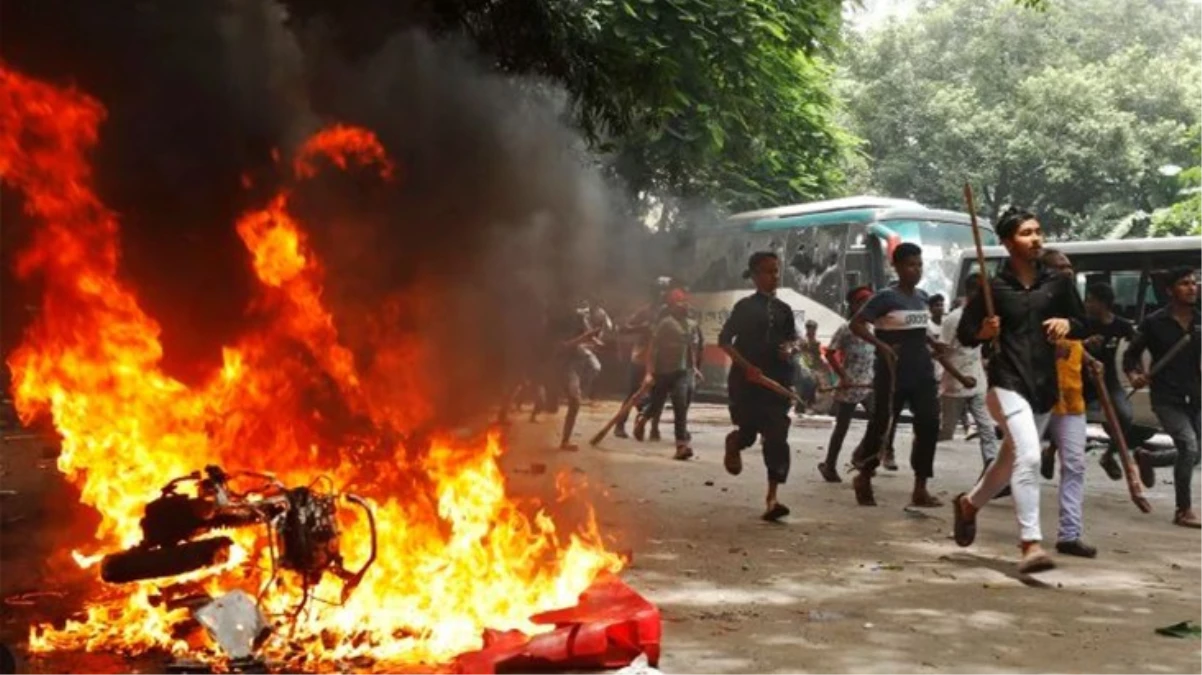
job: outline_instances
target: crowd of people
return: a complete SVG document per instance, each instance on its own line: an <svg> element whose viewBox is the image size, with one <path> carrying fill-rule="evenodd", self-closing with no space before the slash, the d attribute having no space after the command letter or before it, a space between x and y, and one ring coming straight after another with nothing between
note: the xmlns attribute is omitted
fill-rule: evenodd
<svg viewBox="0 0 1202 675"><path fill-rule="evenodd" d="M791 307L775 295L781 280L781 261L772 251L751 254L744 276L754 282L755 292L736 302L718 337L718 346L731 360L726 387L733 430L726 435L723 465L734 476L742 472L742 451L760 441L767 478L764 519L775 522L790 513L778 494L790 475L790 408L813 399L822 382L830 381L835 422L819 472L827 482L840 483L839 458L856 409L862 407L870 419L850 458L854 499L862 506L876 505L871 479L880 468L896 471L893 442L901 411L908 408L912 427L910 466L914 476L910 505L925 509L944 505L927 487L935 472L938 443L952 439L960 427L979 443L983 469L976 484L953 499L955 541L964 547L973 544L979 510L991 499L1011 497L1018 522L1022 572L1038 572L1055 564L1043 548L1039 511L1040 475L1052 479L1059 458L1059 519L1055 548L1061 554L1094 558L1098 550L1084 541L1084 502L1088 416L1108 398L1114 410L1104 427L1111 440L1100 461L1108 477L1123 478L1116 454L1121 437L1137 444L1131 406L1119 378L1120 367L1133 388L1147 387L1161 430L1173 439L1174 449L1158 451L1138 447L1133 453L1141 482L1151 488L1157 467L1173 466L1176 501L1174 525L1202 528L1192 504L1191 480L1199 452L1200 389L1198 283L1194 269L1172 269L1160 275L1168 304L1145 317L1138 328L1114 313L1114 291L1107 283L1092 283L1081 299L1071 259L1045 246L1037 217L1013 207L1001 216L994 229L1010 255L994 276L971 275L949 313L946 299L917 287L923 277L922 248L904 242L891 253L897 281L885 288L858 287L847 292L848 318L825 347L816 339L817 325L808 321L801 336ZM541 391L550 392L531 414L554 409L557 394L568 401L561 446L569 450L581 394L600 367L593 350L603 335L632 337L626 396L637 402L615 420L616 437L659 440L659 418L670 401L677 460L692 458L687 415L701 372L703 337L683 285L666 281L657 286L647 304L617 326L595 305L584 306L548 326L555 357ZM1118 348L1123 340L1130 344L1119 363ZM1145 369L1142 356L1150 353L1151 367Z"/></svg>

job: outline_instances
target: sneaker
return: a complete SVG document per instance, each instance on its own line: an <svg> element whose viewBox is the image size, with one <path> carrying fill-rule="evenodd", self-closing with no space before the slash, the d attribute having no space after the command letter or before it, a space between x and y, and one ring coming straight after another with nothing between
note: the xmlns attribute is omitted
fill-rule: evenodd
<svg viewBox="0 0 1202 675"><path fill-rule="evenodd" d="M1099 463L1109 478L1115 481L1122 479L1122 470L1115 457L1114 453L1107 452L1100 458Z"/></svg>
<svg viewBox="0 0 1202 675"><path fill-rule="evenodd" d="M894 456L894 451L891 449L885 453L880 464L888 471L898 471L898 466L895 461Z"/></svg>
<svg viewBox="0 0 1202 675"><path fill-rule="evenodd" d="M1095 558L1097 555L1097 548L1084 543L1078 539L1066 541L1057 541L1056 546L1057 552L1065 555L1069 555L1086 558Z"/></svg>

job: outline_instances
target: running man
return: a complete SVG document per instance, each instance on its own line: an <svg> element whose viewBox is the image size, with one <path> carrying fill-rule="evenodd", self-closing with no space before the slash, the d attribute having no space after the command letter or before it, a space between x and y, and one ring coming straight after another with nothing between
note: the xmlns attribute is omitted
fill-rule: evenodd
<svg viewBox="0 0 1202 675"><path fill-rule="evenodd" d="M1194 463L1199 451L1200 417L1202 410L1202 382L1199 341L1198 281L1194 271L1186 266L1169 271L1164 279L1169 302L1165 307L1145 317L1135 338L1124 355L1123 366L1133 387L1138 389L1150 384L1150 395L1152 406L1164 432L1173 439L1177 452L1174 474L1176 509L1173 521L1177 526L1200 529L1202 522L1192 507L1192 492L1191 485ZM1141 358L1145 350L1151 354L1153 372L1145 372L1141 366Z"/></svg>
<svg viewBox="0 0 1202 675"><path fill-rule="evenodd" d="M793 356L797 351L798 334L792 309L775 295L781 279L780 261L776 253L763 251L751 255L744 277L753 279L757 291L736 303L719 336L719 346L734 361L728 375L728 394L731 419L736 428L726 436L724 466L732 476L742 472L741 452L761 437L768 484L763 521L777 521L789 514L790 510L777 499L778 488L786 482L790 466L790 450L788 442L790 399L761 385L762 378L768 378L787 388L793 381Z"/></svg>
<svg viewBox="0 0 1202 675"><path fill-rule="evenodd" d="M818 471L827 482L838 483L843 482L837 471L838 458L856 407L861 406L872 416L874 402L872 385L875 348L872 343L852 333L849 323L844 323L836 331L827 350L826 356L832 370L838 378L837 389L834 395L836 403L836 420L828 444L825 460L818 465ZM848 291L847 298L850 315L854 317L874 293L868 286L862 286Z"/></svg>
<svg viewBox="0 0 1202 675"><path fill-rule="evenodd" d="M927 483L933 475L934 458L940 426L938 392L935 376L935 360L928 331L930 323L928 295L916 286L923 276L922 249L913 243L901 243L893 251L893 264L898 277L897 284L875 293L851 321L851 331L857 336L873 344L876 350L874 381L875 411L852 462L859 471L853 481L857 503L866 506L875 506L871 479L889 443L892 429L901 410L908 405L913 417L913 439L910 462L915 475L910 505L921 507L938 507L943 503L928 492Z"/></svg>
<svg viewBox="0 0 1202 675"><path fill-rule="evenodd" d="M997 275L990 280L995 316L985 317L984 293L967 303L956 334L965 346L976 346L995 341L997 346L987 364L987 402L992 416L1005 436L997 460L990 465L969 493L960 493L954 501L954 535L957 545L968 546L975 541L977 512L1009 482L1019 527L1021 558L1017 569L1022 573L1032 573L1054 568L1054 562L1042 547L1039 507L1041 443L1051 410L1059 398L1055 341L1067 338L1078 339L1084 336L1084 310L1074 282L1041 264L1043 233L1034 214L1012 207L1003 212L994 230L1010 254Z"/></svg>

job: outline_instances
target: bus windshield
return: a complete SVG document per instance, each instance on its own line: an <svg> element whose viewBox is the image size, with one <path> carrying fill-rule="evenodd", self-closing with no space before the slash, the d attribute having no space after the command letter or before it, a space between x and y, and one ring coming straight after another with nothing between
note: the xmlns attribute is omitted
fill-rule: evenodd
<svg viewBox="0 0 1202 675"><path fill-rule="evenodd" d="M975 246L971 226L952 222L928 220L886 220L879 223L898 236L899 241L915 243L923 249L924 277L918 286L931 295L942 294L950 303L955 297L961 254L974 255ZM996 235L988 229L981 229L982 244L988 246L998 243ZM886 268L887 279L896 281L896 274L890 264Z"/></svg>

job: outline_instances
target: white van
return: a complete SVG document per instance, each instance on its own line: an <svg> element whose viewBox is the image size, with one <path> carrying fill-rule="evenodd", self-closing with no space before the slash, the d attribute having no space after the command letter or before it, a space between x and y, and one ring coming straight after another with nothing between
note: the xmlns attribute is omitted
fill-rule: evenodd
<svg viewBox="0 0 1202 675"><path fill-rule="evenodd" d="M1202 268L1202 237L1179 237L1111 240L1078 242L1047 242L1044 246L1061 251L1070 258L1077 275L1078 287L1083 297L1088 285L1097 282L1108 282L1115 291L1115 313L1138 324L1144 316L1163 306L1166 300L1163 290L1153 280L1157 272L1180 266L1189 266L1197 270ZM1148 393L1146 389L1131 394L1135 424L1152 429L1160 427L1150 407ZM975 255L966 251L961 260L957 296L963 296L964 282L970 272L977 268ZM990 275L994 274L1007 255L1003 246L991 246L984 249ZM1116 357L1120 363L1128 344L1122 343ZM1125 374L1120 373L1120 380L1130 393ZM1148 356L1145 352L1145 368Z"/></svg>

